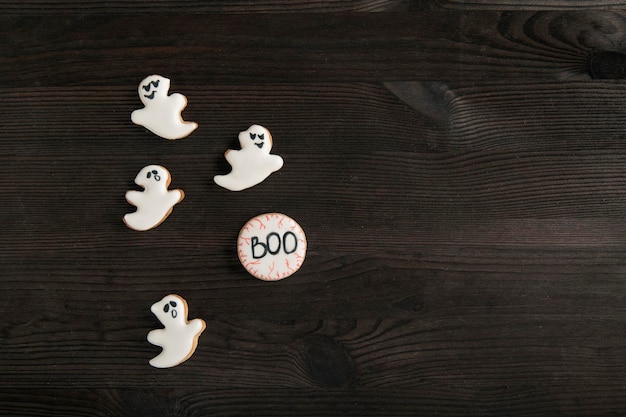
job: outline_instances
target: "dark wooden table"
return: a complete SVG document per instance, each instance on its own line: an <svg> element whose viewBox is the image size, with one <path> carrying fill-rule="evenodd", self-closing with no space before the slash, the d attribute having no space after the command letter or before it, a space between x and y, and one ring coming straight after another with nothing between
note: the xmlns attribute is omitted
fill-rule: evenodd
<svg viewBox="0 0 626 417"><path fill-rule="evenodd" d="M0 416L125 416L626 416L626 83L626 1L455 0L212 1L56 2L1 0L0 31ZM264 282L251 277L238 262L235 244L240 227L254 215L275 211L290 215L304 227L309 245L306 262L297 274L280 282ZM146 341L147 332L161 326L149 306L171 292L187 298L191 318L201 317L208 323L193 357L176 368L156 370L147 364L160 350ZM238 147L237 134L255 122L267 126L274 136L273 152L284 157L284 168L253 189L232 193L213 184L212 176L229 172L223 151ZM163 140L130 122L130 113L141 106L137 93L138 82L151 73L172 78L171 90L188 96L184 118L200 124L194 134L180 141ZM186 196L164 223L150 232L131 231L121 217L134 209L123 198L139 169L153 163L165 165Z"/></svg>

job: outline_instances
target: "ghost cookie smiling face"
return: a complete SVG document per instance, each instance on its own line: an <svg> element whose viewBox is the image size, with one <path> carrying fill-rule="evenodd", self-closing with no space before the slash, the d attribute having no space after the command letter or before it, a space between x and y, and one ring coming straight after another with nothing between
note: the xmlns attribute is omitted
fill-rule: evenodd
<svg viewBox="0 0 626 417"><path fill-rule="evenodd" d="M250 148L251 144L255 146L266 154L269 154L272 146L272 137L269 131L261 126L257 125L253 125L247 130L239 133L239 141L242 149Z"/></svg>
<svg viewBox="0 0 626 417"><path fill-rule="evenodd" d="M170 79L157 75L152 75L145 78L140 84L138 88L138 93L141 101L145 107L132 112L131 117L132 122L146 128L158 136L171 140L184 138L193 132L198 127L197 123L184 121L181 114L187 104L186 97L178 93L168 95L170 84Z"/></svg>
<svg viewBox="0 0 626 417"><path fill-rule="evenodd" d="M170 294L151 306L151 311L165 327L162 329L157 329L153 330L148 333L147 340L152 344L163 348L162 352L157 356L150 360L150 365L157 368L167 368L176 366L185 361L193 354L197 346L198 339L200 335L206 327L206 323L201 319L197 318L187 322L188 307L187 302L181 297L174 294Z"/></svg>
<svg viewBox="0 0 626 417"><path fill-rule="evenodd" d="M144 191L128 190L125 196L127 201L131 204L137 207L137 211L126 214L123 218L124 223L131 229L139 231L145 231L153 228L159 225L171 214L174 205L183 200L184 196L184 192L180 189L168 190L171 178L168 170L160 165L150 165L143 168L137 175L134 182L145 190Z"/></svg>
<svg viewBox="0 0 626 417"><path fill-rule="evenodd" d="M152 75L143 80L138 89L139 95L142 102L145 106L151 105L154 101L158 102L167 96L167 92L169 91L170 83L169 79L156 75Z"/></svg>
<svg viewBox="0 0 626 417"><path fill-rule="evenodd" d="M238 138L241 146L241 150L227 150L225 154L225 158L232 168L230 174L214 176L214 180L217 185L232 191L240 191L258 184L264 181L268 176L282 168L283 164L283 159L277 155L269 154L273 143L271 133L264 127L256 124L251 126L245 131L240 132Z"/></svg>

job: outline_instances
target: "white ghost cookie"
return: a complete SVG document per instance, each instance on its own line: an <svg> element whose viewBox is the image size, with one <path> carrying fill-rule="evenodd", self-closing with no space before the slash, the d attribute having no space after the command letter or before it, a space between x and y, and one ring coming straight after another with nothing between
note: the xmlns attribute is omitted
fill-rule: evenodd
<svg viewBox="0 0 626 417"><path fill-rule="evenodd" d="M135 183L144 188L144 191L137 191L133 190L127 191L125 196L127 201L138 208L135 212L126 214L123 218L124 223L130 228L139 231L145 231L154 228L164 221L170 215L174 205L184 199L184 193L181 189L167 190L171 180L169 171L163 167L158 165L150 165L143 168L138 174L135 179Z"/></svg>
<svg viewBox="0 0 626 417"><path fill-rule="evenodd" d="M161 137L172 140L184 138L192 133L199 126L194 122L187 122L182 119L181 113L187 105L186 97L179 93L175 93L168 96L170 84L170 80L164 77L157 75L152 75L145 78L139 86L138 91L141 100L145 107L132 112L131 117L132 122L136 124L144 127Z"/></svg>
<svg viewBox="0 0 626 417"><path fill-rule="evenodd" d="M239 133L239 139L241 150L227 150L225 154L225 158L232 167L231 173L224 175L218 175L214 177L215 183L222 187L232 191L239 191L256 185L262 182L272 173L282 168L283 164L283 159L277 155L269 154L272 147L272 137L269 131L261 125L252 125L245 131Z"/></svg>
<svg viewBox="0 0 626 417"><path fill-rule="evenodd" d="M150 365L157 368L167 368L176 366L185 361L193 354L197 346L198 338L207 326L204 320L197 318L187 322L188 308L187 302L181 297L174 294L170 294L151 306L151 311L159 320L164 325L164 329L156 329L149 332L147 336L148 343L164 348L161 353L149 361Z"/></svg>

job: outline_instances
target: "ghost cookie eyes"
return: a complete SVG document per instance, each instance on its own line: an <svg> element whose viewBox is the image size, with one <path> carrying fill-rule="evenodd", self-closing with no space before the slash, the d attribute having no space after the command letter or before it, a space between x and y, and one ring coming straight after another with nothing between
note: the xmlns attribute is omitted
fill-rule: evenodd
<svg viewBox="0 0 626 417"><path fill-rule="evenodd" d="M160 83L160 79L156 79L156 80L148 82L147 84L142 86L141 88L145 89L146 94L144 94L144 97L151 100L153 99L157 91L157 89ZM149 91L152 90L152 92Z"/></svg>
<svg viewBox="0 0 626 417"><path fill-rule="evenodd" d="M158 172L159 171L155 169L155 170L148 171L146 178L151 179L149 178L154 178L155 181L160 181L161 178Z"/></svg>
<svg viewBox="0 0 626 417"><path fill-rule="evenodd" d="M174 301L170 301L169 303L166 303L163 309L164 312L166 313L170 312L170 306L172 307L171 312L172 317L175 318L176 318L178 313L177 312L176 308L178 304Z"/></svg>
<svg viewBox="0 0 626 417"><path fill-rule="evenodd" d="M140 98L145 107L132 112L131 117L132 122L136 124L144 127L159 136L171 140L184 138L189 135L198 127L197 123L184 121L181 114L187 104L186 97L178 93L168 95L170 84L170 80L159 75L152 75L145 78L139 85L138 92Z"/></svg>
<svg viewBox="0 0 626 417"><path fill-rule="evenodd" d="M261 134L258 134L258 137L259 141L255 141L254 144L260 149L262 149L264 145L264 143L263 141L265 136L262 132ZM257 134L253 133L250 133L250 137L253 141L257 138Z"/></svg>
<svg viewBox="0 0 626 417"><path fill-rule="evenodd" d="M156 329L149 332L147 336L148 342L163 349L159 355L150 360L150 365L157 368L167 368L176 366L190 358L196 349L199 337L206 327L204 320L197 318L187 322L188 308L187 302L181 297L175 294L170 294L151 306L151 311L163 325L164 329Z"/></svg>
<svg viewBox="0 0 626 417"><path fill-rule="evenodd" d="M272 147L272 137L269 131L265 127L258 125L252 125L245 131L239 133L240 150L227 150L225 155L227 162L231 165L232 169L230 173L226 175L218 175L213 178L217 185L232 191L240 191L258 184L264 181L268 176L282 168L283 164L283 159L277 155L269 154Z"/></svg>
<svg viewBox="0 0 626 417"><path fill-rule="evenodd" d="M164 221L171 214L174 205L183 200L185 194L181 189L167 190L171 179L169 171L163 167L158 165L150 165L143 168L137 175L134 182L145 189L141 191L130 190L126 192L126 200L131 204L138 208L135 212L126 214L123 219L124 223L131 229L139 231L145 231L154 228Z"/></svg>

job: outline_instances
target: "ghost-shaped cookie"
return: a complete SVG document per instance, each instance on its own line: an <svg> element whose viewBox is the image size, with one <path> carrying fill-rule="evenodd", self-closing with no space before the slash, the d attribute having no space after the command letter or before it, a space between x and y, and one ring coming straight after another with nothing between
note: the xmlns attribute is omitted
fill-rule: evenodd
<svg viewBox="0 0 626 417"><path fill-rule="evenodd" d="M232 191L240 191L258 184L265 180L269 175L283 167L283 159L277 155L269 154L272 147L272 137L269 131L264 127L256 124L251 126L245 131L240 132L238 137L240 142L241 150L232 150L230 149L225 152L225 158L232 168L230 174L214 176L214 180L217 185Z"/></svg>
<svg viewBox="0 0 626 417"><path fill-rule="evenodd" d="M188 308L187 302L181 297L174 294L170 294L151 306L151 311L159 320L164 325L164 329L156 329L149 332L147 336L148 342L154 345L162 347L162 352L158 355L149 361L150 365L157 368L167 368L176 366L185 361L193 354L197 346L199 336L206 329L206 323L201 319L197 318L187 322Z"/></svg>
<svg viewBox="0 0 626 417"><path fill-rule="evenodd" d="M170 84L170 79L158 75L152 75L145 78L139 86L138 91L141 100L145 107L132 112L131 117L132 122L146 128L158 136L171 140L184 138L192 133L199 126L194 122L187 122L182 119L181 113L187 105L187 101L184 95L177 93L168 95Z"/></svg>
<svg viewBox="0 0 626 417"><path fill-rule="evenodd" d="M128 190L125 196L127 201L131 204L137 207L137 211L126 214L123 218L124 223L130 228L139 231L145 231L154 228L164 221L171 213L174 205L183 200L185 194L181 189L167 190L171 180L170 172L165 168L159 165L150 165L143 168L137 175L135 179L135 183L144 188L144 191Z"/></svg>

